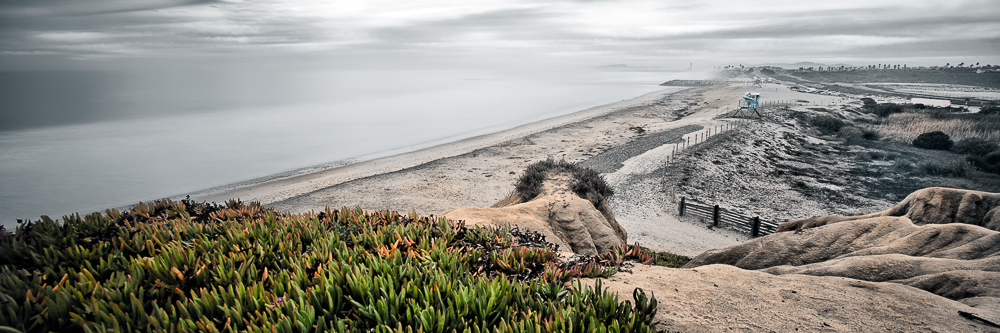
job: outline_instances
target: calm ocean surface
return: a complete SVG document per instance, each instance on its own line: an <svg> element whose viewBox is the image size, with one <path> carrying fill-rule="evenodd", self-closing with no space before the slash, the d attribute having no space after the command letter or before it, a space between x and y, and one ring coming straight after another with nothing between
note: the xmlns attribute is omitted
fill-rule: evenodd
<svg viewBox="0 0 1000 333"><path fill-rule="evenodd" d="M336 71L228 73L23 72L0 72L0 223L12 230L16 219L38 219L41 214L56 218L74 212L86 213L322 165L330 165L387 152L401 152L510 128L526 123L562 115L664 89L657 84L675 78L699 78L703 73L600 71L565 73L517 73L463 70L449 71Z"/></svg>

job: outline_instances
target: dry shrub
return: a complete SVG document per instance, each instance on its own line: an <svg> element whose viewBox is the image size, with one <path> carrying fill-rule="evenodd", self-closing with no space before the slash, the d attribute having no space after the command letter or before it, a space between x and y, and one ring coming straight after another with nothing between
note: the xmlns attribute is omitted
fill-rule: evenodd
<svg viewBox="0 0 1000 333"><path fill-rule="evenodd" d="M599 173L591 169L562 160L557 161L550 159L534 163L528 166L523 174L519 179L515 186L516 191L520 193L525 201L530 200L539 195L542 189L542 184L550 172L563 172L572 174L575 180L570 188L581 198L591 200L596 207L603 200L612 196L614 192ZM587 193L594 193L598 194L596 203Z"/></svg>
<svg viewBox="0 0 1000 333"><path fill-rule="evenodd" d="M904 112L904 106L892 103L887 103L883 104L880 104L871 109L873 113L881 117L886 117L890 115Z"/></svg>
<svg viewBox="0 0 1000 333"><path fill-rule="evenodd" d="M830 116L826 115L822 115L810 119L810 123L821 131L825 134L835 133L845 126L845 122L840 119Z"/></svg>
<svg viewBox="0 0 1000 333"><path fill-rule="evenodd" d="M951 160L953 161L942 162L933 162L933 161L921 163L919 166L923 174L936 176L949 177L964 177L970 174L974 167L964 160Z"/></svg>
<svg viewBox="0 0 1000 333"><path fill-rule="evenodd" d="M1000 146L996 143L987 141L979 138L970 138L956 142L952 150L957 153L975 156L984 156L994 151L1000 150Z"/></svg>
<svg viewBox="0 0 1000 333"><path fill-rule="evenodd" d="M865 141L864 132L860 129L856 127L847 127L841 129L838 134L845 140L845 143L850 144L856 145L861 143L861 142Z"/></svg>
<svg viewBox="0 0 1000 333"><path fill-rule="evenodd" d="M955 141L973 138L978 138L993 142L1000 142L1000 117L994 116L962 117L963 115L949 116L915 113L899 113L887 116L880 124L870 125L865 125L868 129L877 133L879 137L888 140L903 143L911 143L919 134L935 131L941 131L947 134Z"/></svg>
<svg viewBox="0 0 1000 333"><path fill-rule="evenodd" d="M940 150L949 150L954 144L954 143L947 134L941 131L934 131L921 134L912 141L912 145L918 148Z"/></svg>
<svg viewBox="0 0 1000 333"><path fill-rule="evenodd" d="M995 151L991 153L983 156L971 156L967 157L967 160L978 169L982 171L996 174L1000 174L1000 151Z"/></svg>
<svg viewBox="0 0 1000 333"><path fill-rule="evenodd" d="M996 105L987 105L982 107L981 108L979 113L981 114L990 115L1000 114L1000 106Z"/></svg>

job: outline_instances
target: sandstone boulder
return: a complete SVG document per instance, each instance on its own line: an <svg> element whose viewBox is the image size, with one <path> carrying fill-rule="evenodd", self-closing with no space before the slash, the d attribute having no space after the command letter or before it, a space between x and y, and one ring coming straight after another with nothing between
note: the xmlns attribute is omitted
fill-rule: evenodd
<svg viewBox="0 0 1000 333"><path fill-rule="evenodd" d="M784 223L778 226L777 232L800 230L839 222L857 220L882 216L906 216L916 225L961 223L981 226L996 231L1000 231L1000 193L996 193L937 187L932 187L916 191L908 196L901 202L888 210L866 215L845 217L841 216L831 216L817 217Z"/></svg>
<svg viewBox="0 0 1000 333"><path fill-rule="evenodd" d="M465 221L467 225L493 227L508 224L529 228L545 235L547 240L557 245L561 251L571 251L578 254L595 254L609 250L613 247L627 242L627 235L624 229L618 224L605 200L606 194L598 190L590 190L593 186L586 186L582 182L604 182L594 172L585 172L577 167L563 162L545 161L530 167L518 185L518 189L511 195L489 208L471 207L458 208L442 213L448 219Z"/></svg>
<svg viewBox="0 0 1000 333"><path fill-rule="evenodd" d="M863 216L849 217L829 216L785 223L780 232L728 248L706 251L692 260L684 267L693 268L707 265L724 264L781 276L800 275L839 277L875 282L887 282L914 287L952 300L956 300L990 313L994 322L1000 322L1000 232L987 228L995 225L999 194L938 188L929 188L911 194L906 200L887 211Z"/></svg>
<svg viewBox="0 0 1000 333"><path fill-rule="evenodd" d="M602 282L603 287L625 299L630 299L634 288L640 288L657 299L656 330L670 332L983 332L999 332L980 318L990 320L994 314L984 307L974 307L901 284L867 282L848 278L798 275L775 275L723 265L711 265L688 269L675 269L656 266L636 265L630 271L620 272ZM585 285L593 286L596 279L581 279Z"/></svg>

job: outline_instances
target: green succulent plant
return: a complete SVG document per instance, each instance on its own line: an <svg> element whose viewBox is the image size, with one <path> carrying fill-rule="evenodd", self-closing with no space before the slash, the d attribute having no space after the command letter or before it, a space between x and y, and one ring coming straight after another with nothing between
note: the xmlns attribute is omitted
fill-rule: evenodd
<svg viewBox="0 0 1000 333"><path fill-rule="evenodd" d="M632 300L623 302L600 286L586 288L571 280L576 277L608 277L627 259L649 262L653 255L635 245L625 245L595 257L568 262L560 261L550 246L518 245L522 238L538 239L514 227L472 228L444 219L385 211L367 213L359 209L326 210L320 213L285 214L252 202L229 201L221 205L166 200L138 205L126 211L109 210L101 214L65 216L60 224L46 217L23 225L0 239L0 331L45 332L116 332L131 331L168 332L539 332L648 332L656 310L656 300L637 288Z"/></svg>

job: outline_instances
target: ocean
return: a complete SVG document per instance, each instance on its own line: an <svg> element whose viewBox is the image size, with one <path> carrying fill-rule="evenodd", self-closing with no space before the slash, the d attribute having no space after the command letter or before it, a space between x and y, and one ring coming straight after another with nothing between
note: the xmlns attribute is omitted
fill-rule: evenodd
<svg viewBox="0 0 1000 333"><path fill-rule="evenodd" d="M326 168L381 155L404 152L502 130L666 89L657 85L671 79L701 78L705 73L590 69L578 71L402 70L258 71L248 72L64 71L0 72L0 223L9 230L17 226L16 219L37 219L42 215L58 218L74 212L83 214L235 183Z"/></svg>

